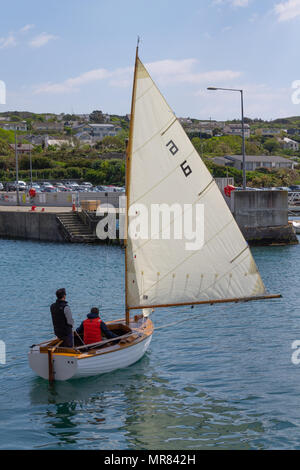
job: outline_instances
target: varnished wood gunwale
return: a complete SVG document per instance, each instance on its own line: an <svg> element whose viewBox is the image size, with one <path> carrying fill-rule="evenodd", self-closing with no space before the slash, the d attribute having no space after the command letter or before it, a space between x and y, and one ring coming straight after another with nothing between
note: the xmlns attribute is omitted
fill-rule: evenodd
<svg viewBox="0 0 300 470"><path fill-rule="evenodd" d="M62 348L58 348L61 349L52 353L56 356L60 356L73 357L79 360L102 355L107 354L111 354L135 345L147 339L153 334L154 328L152 321L148 318L147 321L146 326L142 325L142 327L132 328L132 334L142 333L138 338L131 343L126 344L118 344L115 349L106 350L100 351L96 348L84 353L74 349L66 348L63 351ZM59 341L56 339L49 342L48 346L40 348L40 353L48 353L49 347ZM107 324L116 322L108 322ZM98 346L101 347L101 345Z"/></svg>

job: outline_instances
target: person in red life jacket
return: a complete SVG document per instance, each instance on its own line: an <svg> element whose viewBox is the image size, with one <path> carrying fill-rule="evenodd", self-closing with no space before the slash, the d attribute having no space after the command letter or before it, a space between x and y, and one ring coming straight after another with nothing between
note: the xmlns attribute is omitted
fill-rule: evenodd
<svg viewBox="0 0 300 470"><path fill-rule="evenodd" d="M83 335L83 340L85 344L90 344L97 343L102 341L102 335L104 334L107 339L115 338L117 335L110 331L106 325L99 316L99 308L93 307L87 317L87 319L82 322L79 328L76 330L79 335Z"/></svg>
<svg viewBox="0 0 300 470"><path fill-rule="evenodd" d="M73 347L73 328L74 322L72 316L71 310L66 301L66 290L63 288L56 290L56 295L57 299L55 303L52 304L50 308L54 330L55 335L61 340L64 342L59 346L64 347Z"/></svg>

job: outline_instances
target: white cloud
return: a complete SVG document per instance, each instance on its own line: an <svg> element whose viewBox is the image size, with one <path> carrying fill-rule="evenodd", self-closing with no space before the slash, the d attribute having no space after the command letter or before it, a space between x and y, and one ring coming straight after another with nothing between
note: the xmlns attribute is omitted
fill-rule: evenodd
<svg viewBox="0 0 300 470"><path fill-rule="evenodd" d="M28 32L28 31L34 27L34 25L30 24L28 24L23 27L17 32L11 32L5 37L0 37L0 49L6 49L8 48L17 46L18 43L17 38L19 34Z"/></svg>
<svg viewBox="0 0 300 470"><path fill-rule="evenodd" d="M17 42L14 34L12 33L10 33L7 37L1 38L0 39L0 49L5 49L11 47L15 47L17 44Z"/></svg>
<svg viewBox="0 0 300 470"><path fill-rule="evenodd" d="M25 33L34 28L35 25L31 24L28 24L26 25L20 29L21 34L22 33Z"/></svg>
<svg viewBox="0 0 300 470"><path fill-rule="evenodd" d="M288 88L275 88L265 84L258 84L244 83L238 82L236 88L244 90L245 115L251 118L273 119L282 116L296 115L297 111L294 105L291 104L291 90ZM235 118L239 119L241 112L240 97L239 93L216 91L213 92L204 89L196 91L195 95L200 100L196 104L197 109L201 110L200 118L206 119L209 115L214 119L226 120Z"/></svg>
<svg viewBox="0 0 300 470"><path fill-rule="evenodd" d="M88 72L84 73L77 77L70 78L61 83L53 84L49 83L43 84L35 88L34 94L48 93L53 94L67 93L74 92L78 92L80 88L78 88L82 85L101 80L110 76L110 74L107 70L103 69L96 69Z"/></svg>
<svg viewBox="0 0 300 470"><path fill-rule="evenodd" d="M300 16L300 0L287 0L289 1L282 2L275 5L274 10L278 18L278 21L281 22L291 20L299 16Z"/></svg>
<svg viewBox="0 0 300 470"><path fill-rule="evenodd" d="M213 82L221 82L234 79L240 76L242 72L229 70L222 70L199 72L195 72L194 69L198 61L195 59L187 59L179 61L170 60L160 61L152 63L146 64L147 69L149 69L150 74L153 75L158 82L165 85L171 83L182 83L197 84Z"/></svg>
<svg viewBox="0 0 300 470"><path fill-rule="evenodd" d="M184 83L192 85L207 84L207 86L213 83L228 82L241 76L241 72L229 70L220 70L200 72L194 70L198 62L196 59L191 59L177 60L168 59L164 60L145 64L150 73L160 85L176 84L180 84ZM108 80L108 85L116 87L129 87L132 83L133 67L126 67L111 71L102 68L89 71L82 74L76 77L70 78L60 83L48 83L37 86L34 91L35 94L48 93L56 94L63 93L78 92L81 86L94 82L102 80Z"/></svg>
<svg viewBox="0 0 300 470"><path fill-rule="evenodd" d="M31 47L35 48L39 48L45 45L51 40L57 39L57 36L45 33L41 33L30 41L29 44Z"/></svg>
<svg viewBox="0 0 300 470"><path fill-rule="evenodd" d="M250 1L251 0L213 0L213 4L216 5L229 4L230 6L237 7L246 7L249 5Z"/></svg>
<svg viewBox="0 0 300 470"><path fill-rule="evenodd" d="M223 28L222 29L223 34L224 33L229 31L232 30L232 26L227 26Z"/></svg>
<svg viewBox="0 0 300 470"><path fill-rule="evenodd" d="M248 6L249 2L249 0L231 0L231 4L234 6L240 7L244 7Z"/></svg>

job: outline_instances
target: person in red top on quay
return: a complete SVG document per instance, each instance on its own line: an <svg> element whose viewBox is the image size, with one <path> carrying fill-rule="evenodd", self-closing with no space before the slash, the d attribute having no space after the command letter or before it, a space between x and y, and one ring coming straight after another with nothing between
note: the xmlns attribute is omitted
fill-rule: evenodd
<svg viewBox="0 0 300 470"><path fill-rule="evenodd" d="M90 312L87 316L87 319L82 322L79 328L76 330L79 335L83 335L83 340L85 344L90 344L97 343L102 341L102 334L104 334L107 339L115 338L117 335L110 331L106 325L101 319L99 315L99 308L93 307Z"/></svg>

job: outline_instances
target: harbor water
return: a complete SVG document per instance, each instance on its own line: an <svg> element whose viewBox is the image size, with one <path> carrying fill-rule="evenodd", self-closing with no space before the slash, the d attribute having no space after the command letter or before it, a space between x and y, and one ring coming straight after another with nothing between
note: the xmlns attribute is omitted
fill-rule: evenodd
<svg viewBox="0 0 300 470"><path fill-rule="evenodd" d="M124 312L124 259L121 247L43 243L24 241L0 240L0 340L6 344L6 364L0 364L0 449L156 449L181 450L212 449L300 449L300 365L292 364L293 342L300 339L300 298L299 294L300 246L255 247L252 251L266 285L272 293L282 293L283 299L247 303L174 309L156 310L152 316L156 330L149 350L142 360L127 369L96 377L59 383L49 386L48 382L35 376L28 364L27 353L30 346L53 337L49 306L54 300L56 288L66 287L68 299L77 327L93 306L100 307L104 321L123 317Z"/></svg>

